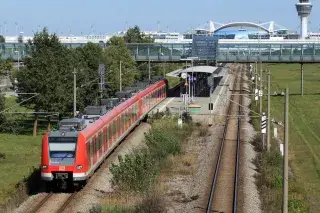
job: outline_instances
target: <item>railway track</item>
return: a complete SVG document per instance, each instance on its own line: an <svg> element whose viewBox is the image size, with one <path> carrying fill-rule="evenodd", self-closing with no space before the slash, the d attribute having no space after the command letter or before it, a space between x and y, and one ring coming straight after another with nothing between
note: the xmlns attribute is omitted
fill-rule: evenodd
<svg viewBox="0 0 320 213"><path fill-rule="evenodd" d="M224 127L223 134L220 146L218 158L213 178L206 210L207 213L214 212L237 212L238 177L239 175L239 157L240 153L241 127L241 112L242 96L239 95L242 89L241 85L242 81L241 78L242 74L242 70L240 70L241 76L237 76L234 82L231 96L231 100L227 109L227 114Z"/></svg>
<svg viewBox="0 0 320 213"><path fill-rule="evenodd" d="M33 207L29 213L48 212L53 212L60 213L64 212L70 203L74 198L76 196L77 192L71 193L64 193L58 194L60 193L56 193L50 192L52 193L48 193L34 208ZM61 201L62 199L62 203Z"/></svg>

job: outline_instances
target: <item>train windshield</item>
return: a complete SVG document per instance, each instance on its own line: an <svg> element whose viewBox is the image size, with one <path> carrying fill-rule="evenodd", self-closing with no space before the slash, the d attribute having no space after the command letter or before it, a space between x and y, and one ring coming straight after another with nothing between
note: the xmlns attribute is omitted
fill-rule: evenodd
<svg viewBox="0 0 320 213"><path fill-rule="evenodd" d="M64 158L62 159L69 158L74 158L75 152L73 151L50 151L50 158Z"/></svg>
<svg viewBox="0 0 320 213"><path fill-rule="evenodd" d="M49 143L75 143L77 142L77 138L75 137L49 137Z"/></svg>
<svg viewBox="0 0 320 213"><path fill-rule="evenodd" d="M77 141L77 137L62 137L60 136L52 137L53 136L49 137L49 150L50 158L53 159L60 159L63 163L64 164L72 164L72 162L70 160L75 158L76 152Z"/></svg>

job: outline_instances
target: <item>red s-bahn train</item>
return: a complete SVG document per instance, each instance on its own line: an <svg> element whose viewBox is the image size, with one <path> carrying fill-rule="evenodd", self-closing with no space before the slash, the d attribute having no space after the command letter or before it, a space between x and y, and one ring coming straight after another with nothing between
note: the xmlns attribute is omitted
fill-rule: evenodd
<svg viewBox="0 0 320 213"><path fill-rule="evenodd" d="M167 80L163 79L153 84L142 90L109 111L105 113L101 112L101 108L95 112L86 114L82 116L60 121L59 126L59 130L48 132L44 135L42 142L41 179L50 183L63 182L66 186L70 183L82 183L92 176L94 172L109 154L132 129L158 104L167 97Z"/></svg>

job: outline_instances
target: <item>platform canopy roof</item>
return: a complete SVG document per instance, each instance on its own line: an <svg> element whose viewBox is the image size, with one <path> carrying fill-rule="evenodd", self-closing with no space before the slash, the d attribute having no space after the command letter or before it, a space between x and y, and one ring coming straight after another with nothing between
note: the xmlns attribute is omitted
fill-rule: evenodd
<svg viewBox="0 0 320 213"><path fill-rule="evenodd" d="M204 73L213 74L221 68L223 67L204 66L195 66L193 67L189 67L186 69L179 69L172 72L166 74L167 76L176 77L180 77L182 73Z"/></svg>

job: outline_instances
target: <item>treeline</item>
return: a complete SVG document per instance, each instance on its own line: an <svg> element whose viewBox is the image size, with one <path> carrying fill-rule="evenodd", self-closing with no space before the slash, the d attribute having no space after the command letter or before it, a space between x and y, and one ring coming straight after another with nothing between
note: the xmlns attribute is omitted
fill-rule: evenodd
<svg viewBox="0 0 320 213"><path fill-rule="evenodd" d="M122 84L122 88L132 85L135 81L140 80L147 79L149 75L149 71L148 63L138 64L132 59L130 51L126 47L126 43L151 43L155 41L151 38L146 36L140 31L138 25L133 28L129 29L123 37L112 37L109 41L108 45L104 48L97 44L89 43L84 46L73 48L69 48L60 42L58 38L55 34L49 34L46 28L35 34L33 39L26 44L28 55L24 60L24 66L20 68L20 71L15 70L12 72L18 81L18 92L23 94L19 95L19 101L24 106L36 112L46 112L59 114L60 118L63 116L71 116L73 111L73 96L74 76L73 72L76 71L77 99L77 110L82 111L88 105L94 105L98 103L100 96L99 84L100 78L98 70L100 63L105 65L105 84L102 96L105 98L112 96L120 88L120 64L121 62ZM151 76L158 75L162 75L177 68L177 65L163 64L151 64ZM6 75L7 70L12 70L12 63L8 60L0 63L1 72L0 76ZM3 107L5 104L0 104L0 112ZM37 114L35 114L35 119L37 122Z"/></svg>

